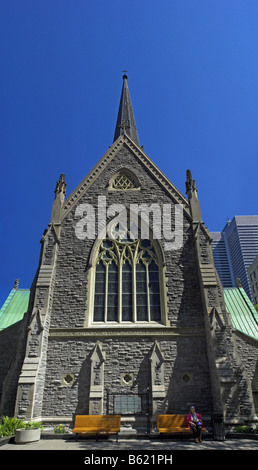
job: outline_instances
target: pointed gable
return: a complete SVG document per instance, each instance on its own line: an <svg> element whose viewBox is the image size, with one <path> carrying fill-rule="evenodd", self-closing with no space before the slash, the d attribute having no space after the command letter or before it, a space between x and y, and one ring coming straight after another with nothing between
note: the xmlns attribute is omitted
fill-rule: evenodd
<svg viewBox="0 0 258 470"><path fill-rule="evenodd" d="M66 200L65 200L62 211L62 219L65 218L68 213L79 201L83 194L87 192L101 174L106 171L110 163L115 161L116 157L124 148L130 151L130 153L141 165L147 172L166 192L176 204L181 204L188 215L190 215L189 206L187 199L180 192L143 151L128 135L124 134L118 138L88 174ZM126 168L128 164L127 158L124 158L124 167Z"/></svg>

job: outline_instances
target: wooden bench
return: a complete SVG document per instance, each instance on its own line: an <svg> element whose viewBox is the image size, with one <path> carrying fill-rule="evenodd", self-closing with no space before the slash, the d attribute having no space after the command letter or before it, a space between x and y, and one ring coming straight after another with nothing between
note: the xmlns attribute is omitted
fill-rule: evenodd
<svg viewBox="0 0 258 470"><path fill-rule="evenodd" d="M117 440L118 438L118 433L120 430L121 415L77 415L75 418L75 422L74 426L73 431L76 435L76 440L78 439L78 435L82 434L91 435L95 435L97 436L102 435L117 434Z"/></svg>
<svg viewBox="0 0 258 470"><path fill-rule="evenodd" d="M188 428L187 421L187 417L184 415L173 414L169 415L158 415L157 418L157 427L160 434L165 434L186 435L192 435L192 432L190 428ZM202 427L203 432L206 432L206 428Z"/></svg>

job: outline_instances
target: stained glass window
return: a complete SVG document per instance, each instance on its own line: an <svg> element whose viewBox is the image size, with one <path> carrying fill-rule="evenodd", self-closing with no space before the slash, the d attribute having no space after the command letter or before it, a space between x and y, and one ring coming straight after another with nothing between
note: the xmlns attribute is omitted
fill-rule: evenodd
<svg viewBox="0 0 258 470"><path fill-rule="evenodd" d="M161 318L160 293L160 276L157 255L151 240L135 240L131 239L129 234L123 234L124 238L102 240L97 254L95 274L94 317L94 322L147 322L151 321L160 322Z"/></svg>
<svg viewBox="0 0 258 470"><path fill-rule="evenodd" d="M104 320L105 304L105 287L106 271L106 267L102 264L104 263L101 263L96 266L95 285L95 292L94 313L94 320L97 321L103 322Z"/></svg>
<svg viewBox="0 0 258 470"><path fill-rule="evenodd" d="M148 268L149 282L149 289L150 311L150 316L151 320L155 321L159 321L160 315L160 303L159 282L159 274L158 267L154 261L153 261L149 264Z"/></svg>
<svg viewBox="0 0 258 470"><path fill-rule="evenodd" d="M113 262L108 265L108 280L107 287L108 291L107 296L107 321L117 321L118 301L118 269L117 265Z"/></svg>
<svg viewBox="0 0 258 470"><path fill-rule="evenodd" d="M147 306L147 289L146 274L146 270L147 266L142 262L144 261L140 261L136 266L136 296L137 316L137 320L140 321L147 321L148 319Z"/></svg>

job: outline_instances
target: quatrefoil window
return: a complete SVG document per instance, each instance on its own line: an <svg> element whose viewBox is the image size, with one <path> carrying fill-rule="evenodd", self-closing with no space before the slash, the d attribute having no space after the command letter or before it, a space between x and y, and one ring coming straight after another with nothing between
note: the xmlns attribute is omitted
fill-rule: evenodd
<svg viewBox="0 0 258 470"><path fill-rule="evenodd" d="M137 189L141 188L137 177L130 170L126 169L121 169L123 170L118 171L111 179L109 183L109 189L116 190L124 191Z"/></svg>
<svg viewBox="0 0 258 470"><path fill-rule="evenodd" d="M74 380L74 375L72 374L63 374L62 380L62 384L65 386L70 386L70 388L73 384Z"/></svg>

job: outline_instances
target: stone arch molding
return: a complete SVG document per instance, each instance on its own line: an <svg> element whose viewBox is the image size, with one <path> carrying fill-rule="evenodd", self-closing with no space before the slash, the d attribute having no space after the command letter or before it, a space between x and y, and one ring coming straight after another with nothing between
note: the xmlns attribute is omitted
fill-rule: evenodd
<svg viewBox="0 0 258 470"><path fill-rule="evenodd" d="M135 222L136 226L140 229L145 236L141 238L147 238L151 239L153 243L160 262L163 267L165 266L165 256L163 248L159 242L156 238L151 226L147 223L144 218L130 209L121 205L121 211L116 216L115 214L119 208L118 206L114 211L111 210L108 214L111 218L108 220L107 225L102 227L94 243L90 253L88 265L90 268L94 265L97 253L100 245L104 239L110 236L113 237L115 236L113 229L114 226L120 224L119 230L123 231L127 227L128 232L130 232L129 224ZM140 238L135 236L134 225L132 225L133 229L133 233L135 238Z"/></svg>

